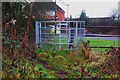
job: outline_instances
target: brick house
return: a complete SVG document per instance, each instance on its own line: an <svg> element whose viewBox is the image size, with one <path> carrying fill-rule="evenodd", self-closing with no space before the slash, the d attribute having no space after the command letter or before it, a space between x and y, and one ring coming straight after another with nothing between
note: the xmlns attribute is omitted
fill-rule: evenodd
<svg viewBox="0 0 120 80"><path fill-rule="evenodd" d="M61 21L65 20L65 12L62 8L57 5L57 10L56 14L58 18L59 21Z"/></svg>
<svg viewBox="0 0 120 80"><path fill-rule="evenodd" d="M55 2L50 1L52 2L34 2L33 11L32 10L32 15L38 18L43 18L45 20L55 20ZM60 21L63 21L65 18L65 12L62 8L57 5L56 6L56 10L57 8L56 13L56 17L57 15L56 19ZM28 15L30 11L31 2L29 5L25 7L26 16L27 15Z"/></svg>

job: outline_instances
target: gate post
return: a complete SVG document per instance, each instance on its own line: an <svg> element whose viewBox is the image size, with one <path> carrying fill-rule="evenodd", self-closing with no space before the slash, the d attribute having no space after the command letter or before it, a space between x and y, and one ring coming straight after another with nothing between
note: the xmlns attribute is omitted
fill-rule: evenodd
<svg viewBox="0 0 120 80"><path fill-rule="evenodd" d="M68 31L68 50L70 50L70 45L71 45L70 41L71 35L71 27L69 22Z"/></svg>
<svg viewBox="0 0 120 80"><path fill-rule="evenodd" d="M37 21L35 22L36 34L36 41L35 39L36 43L36 47L38 48L39 47L38 44L40 43L39 40L39 22Z"/></svg>
<svg viewBox="0 0 120 80"><path fill-rule="evenodd" d="M76 38L76 56L78 56L78 22L76 22L76 30L75 28L76 36L75 35Z"/></svg>
<svg viewBox="0 0 120 80"><path fill-rule="evenodd" d="M41 43L42 45L42 34L41 36L42 31L41 22L39 22L39 41L40 47L42 47Z"/></svg>
<svg viewBox="0 0 120 80"><path fill-rule="evenodd" d="M86 41L85 36L86 36L85 29L85 20L84 22L84 26L83 24L84 28L84 36L83 34L84 43Z"/></svg>
<svg viewBox="0 0 120 80"><path fill-rule="evenodd" d="M60 29L59 38L59 49L63 48L61 46L61 37L62 39L61 35L61 31L62 33L61 28L61 21L59 26L58 24L59 27L60 25Z"/></svg>
<svg viewBox="0 0 120 80"><path fill-rule="evenodd" d="M67 24L67 33L66 31L67 35L67 41L68 49L69 51L69 47L70 35L70 23L67 22L68 26Z"/></svg>

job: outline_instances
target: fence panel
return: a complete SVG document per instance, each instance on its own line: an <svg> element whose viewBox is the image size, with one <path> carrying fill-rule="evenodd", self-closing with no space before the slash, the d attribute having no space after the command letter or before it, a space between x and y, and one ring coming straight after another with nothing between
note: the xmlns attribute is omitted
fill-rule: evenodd
<svg viewBox="0 0 120 80"><path fill-rule="evenodd" d="M39 45L41 46L39 47L43 49L54 50L52 49L57 50L63 49L66 50L75 50L75 48L77 53L78 48L77 44L81 42L78 41L82 41L85 40L85 22L83 21L36 21L36 45L40 44Z"/></svg>

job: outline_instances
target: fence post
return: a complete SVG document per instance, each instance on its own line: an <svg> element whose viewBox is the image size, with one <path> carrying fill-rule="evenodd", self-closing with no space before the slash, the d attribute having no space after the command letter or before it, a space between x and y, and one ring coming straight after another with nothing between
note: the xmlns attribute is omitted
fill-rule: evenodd
<svg viewBox="0 0 120 80"><path fill-rule="evenodd" d="M76 32L75 30L76 34L76 56L78 56L78 22L76 22L76 30L75 28Z"/></svg>
<svg viewBox="0 0 120 80"><path fill-rule="evenodd" d="M68 48L70 49L70 46L71 42L70 44L71 32L71 26L69 24L69 29L68 40L68 46L69 44Z"/></svg>
<svg viewBox="0 0 120 80"><path fill-rule="evenodd" d="M40 43L39 40L39 22L37 21L35 22L36 32L36 47L40 47L37 45Z"/></svg>
<svg viewBox="0 0 120 80"><path fill-rule="evenodd" d="M61 49L61 21L60 23L60 31L59 42L59 49Z"/></svg>
<svg viewBox="0 0 120 80"><path fill-rule="evenodd" d="M83 26L84 30L83 37L84 43L86 41L85 36L85 22L84 20L84 25Z"/></svg>
<svg viewBox="0 0 120 80"><path fill-rule="evenodd" d="M69 51L69 27L70 29L69 25L70 26L68 22L67 21L68 26L67 27L67 39L68 49Z"/></svg>
<svg viewBox="0 0 120 80"><path fill-rule="evenodd" d="M40 47L42 47L41 42L42 44L41 36L42 38L41 33L42 29L41 28L41 22L39 22L39 35L40 43Z"/></svg>
<svg viewBox="0 0 120 80"><path fill-rule="evenodd" d="M43 32L45 36L44 37L44 48L46 48L46 37L47 39L46 33L47 35L46 26L46 22L44 22L44 32Z"/></svg>

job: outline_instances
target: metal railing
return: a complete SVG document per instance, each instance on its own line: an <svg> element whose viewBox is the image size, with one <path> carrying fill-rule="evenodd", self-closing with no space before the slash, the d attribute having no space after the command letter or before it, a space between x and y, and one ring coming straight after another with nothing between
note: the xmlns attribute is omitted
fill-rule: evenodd
<svg viewBox="0 0 120 80"><path fill-rule="evenodd" d="M76 50L76 53L78 53L78 43L80 43L80 42L85 40L85 21L36 21L36 45L37 47L39 43L40 47L40 48L50 50L55 49L53 50L58 50L62 49L67 50Z"/></svg>

